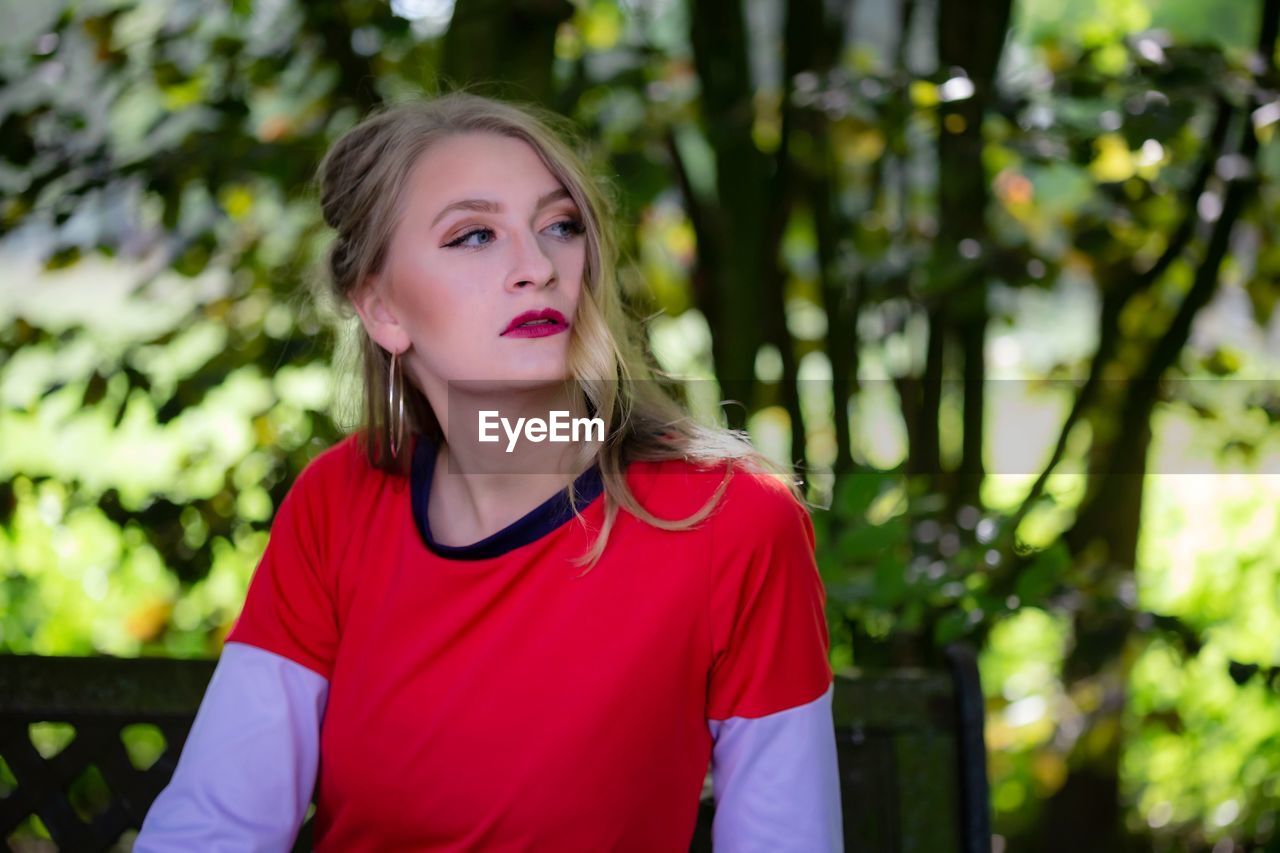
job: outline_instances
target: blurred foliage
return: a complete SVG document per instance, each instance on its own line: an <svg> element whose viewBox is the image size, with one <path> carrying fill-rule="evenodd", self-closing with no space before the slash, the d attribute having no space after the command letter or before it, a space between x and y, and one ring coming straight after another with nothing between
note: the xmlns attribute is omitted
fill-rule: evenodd
<svg viewBox="0 0 1280 853"><path fill-rule="evenodd" d="M573 117L623 191L627 296L648 315L653 350L672 371L731 382L747 364L746 425L778 458L804 458L828 589L835 664L870 667L927 664L953 638L981 647L996 825L1011 849L1036 849L1071 819L1103 850L1112 809L1130 844L1161 849L1258 849L1280 843L1280 560L1276 556L1276 303L1280 295L1276 57L1257 54L1263 0L1024 0L1001 21L1001 2L939 3L942 15L968 11L971 45L949 43L928 3L861 0L844 20L824 20L823 4L545 3L474 4L456 11L415 2L261 0L62 0L0 9L0 246L7 274L0 315L0 650L51 654L214 656L237 613L278 504L302 465L352 426L351 367L331 355L347 333L305 294L327 240L308 181L326 146L371 107L485 69L478 40L517 44L524 30L551 33L542 54L498 50L489 73ZM1098 378L1071 429L1062 428L1094 368ZM791 57L778 57L788 33L806 33ZM131 752L148 749L145 731L129 737Z"/></svg>

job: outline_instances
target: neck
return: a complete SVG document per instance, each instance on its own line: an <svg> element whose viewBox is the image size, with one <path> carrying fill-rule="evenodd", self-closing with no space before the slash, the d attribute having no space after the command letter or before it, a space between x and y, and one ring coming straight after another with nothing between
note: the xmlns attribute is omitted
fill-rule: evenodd
<svg viewBox="0 0 1280 853"><path fill-rule="evenodd" d="M490 535L523 516L575 480L585 468L582 442L531 441L518 426L536 418L549 423L552 412L568 412L567 419L587 417L586 407L566 382L505 393L500 398L451 385L440 421L445 438L437 452L428 511L434 539L444 545L466 545ZM481 414L488 411L489 433L497 441L481 441Z"/></svg>

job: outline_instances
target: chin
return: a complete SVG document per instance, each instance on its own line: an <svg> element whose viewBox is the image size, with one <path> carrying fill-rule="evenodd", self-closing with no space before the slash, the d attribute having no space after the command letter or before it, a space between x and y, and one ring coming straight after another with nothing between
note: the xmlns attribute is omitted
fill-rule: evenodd
<svg viewBox="0 0 1280 853"><path fill-rule="evenodd" d="M497 379L503 379L519 382L533 381L550 382L562 381L569 376L567 360L562 356L558 358L538 358L512 359L498 368L493 375Z"/></svg>
<svg viewBox="0 0 1280 853"><path fill-rule="evenodd" d="M530 390L562 383L571 378L566 370L539 370L527 369L525 370L508 372L501 375L492 375L487 378L473 378L462 380L454 380L449 384L460 389L493 393L505 391Z"/></svg>

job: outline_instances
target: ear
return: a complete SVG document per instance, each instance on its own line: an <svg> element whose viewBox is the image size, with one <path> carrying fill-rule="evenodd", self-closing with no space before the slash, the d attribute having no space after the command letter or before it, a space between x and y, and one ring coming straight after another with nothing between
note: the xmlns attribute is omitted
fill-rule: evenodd
<svg viewBox="0 0 1280 853"><path fill-rule="evenodd" d="M411 342L406 330L399 322L395 308L388 296L389 283L379 276L371 276L362 287L357 288L349 297L352 304L367 332L374 341L389 352L402 353L410 346Z"/></svg>

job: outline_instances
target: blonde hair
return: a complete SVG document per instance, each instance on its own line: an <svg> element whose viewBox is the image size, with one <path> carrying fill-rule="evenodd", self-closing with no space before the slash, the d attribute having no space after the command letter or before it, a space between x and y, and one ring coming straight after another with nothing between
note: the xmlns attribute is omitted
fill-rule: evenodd
<svg viewBox="0 0 1280 853"><path fill-rule="evenodd" d="M491 133L525 141L570 194L581 213L586 242L583 289L570 333L567 380L591 413L606 421L605 442L583 450L582 467L598 462L605 493L605 520L592 545L575 563L593 568L603 552L620 508L663 530L684 530L700 522L713 511L737 465L781 478L794 496L803 502L797 482L787 470L754 448L745 432L699 423L659 382L674 381L650 360L641 323L624 310L618 283L613 191L610 182L596 177L576 151L578 135L568 120L534 104L514 104L458 89L438 96L418 97L379 108L341 136L323 156L316 178L324 221L338 233L327 254L322 294L346 318L354 317L350 296L382 268L402 206L407 174L423 153L445 137L469 133ZM683 519L662 519L642 507L628 487L625 471L630 462L681 459L700 465L727 463L724 479L700 510ZM362 446L372 467L406 477L409 472L409 453L391 454L391 421L387 393L390 355L360 327L357 332L363 378ZM410 382L405 382L405 430L443 441L443 432L425 396ZM576 517L583 521L572 483L565 490Z"/></svg>

